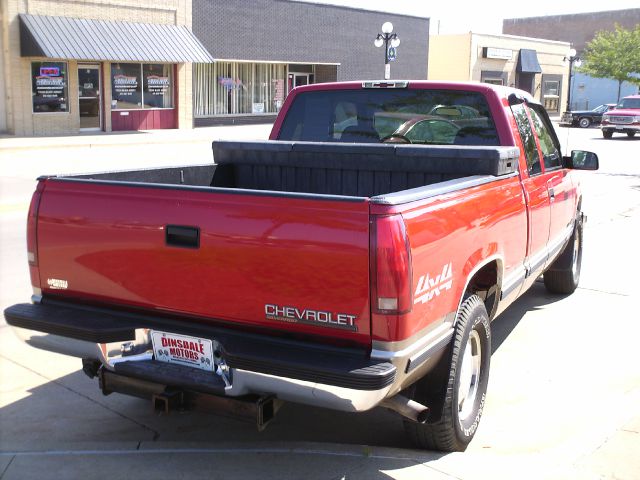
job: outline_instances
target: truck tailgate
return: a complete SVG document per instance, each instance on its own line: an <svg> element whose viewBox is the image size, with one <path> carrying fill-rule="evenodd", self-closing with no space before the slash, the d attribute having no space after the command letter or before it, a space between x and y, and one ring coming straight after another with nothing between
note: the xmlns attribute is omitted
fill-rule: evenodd
<svg viewBox="0 0 640 480"><path fill-rule="evenodd" d="M186 188L47 179L40 206L37 229L39 272L43 293L109 305L130 306L201 318L203 322L217 322L338 338L365 344L370 343L369 272L369 204L366 199L303 195L275 195L263 192L224 192L203 188Z"/></svg>

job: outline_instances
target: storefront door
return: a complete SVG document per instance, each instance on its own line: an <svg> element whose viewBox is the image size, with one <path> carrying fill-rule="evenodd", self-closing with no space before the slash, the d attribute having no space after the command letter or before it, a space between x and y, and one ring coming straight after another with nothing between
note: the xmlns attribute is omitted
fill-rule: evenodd
<svg viewBox="0 0 640 480"><path fill-rule="evenodd" d="M102 130L102 105L100 93L101 89L100 79L101 79L100 65L85 65L79 64L78 69L79 107L80 121L80 130L84 131L97 130Z"/></svg>
<svg viewBox="0 0 640 480"><path fill-rule="evenodd" d="M294 87L303 86L308 84L309 82L309 75L307 74L294 74Z"/></svg>

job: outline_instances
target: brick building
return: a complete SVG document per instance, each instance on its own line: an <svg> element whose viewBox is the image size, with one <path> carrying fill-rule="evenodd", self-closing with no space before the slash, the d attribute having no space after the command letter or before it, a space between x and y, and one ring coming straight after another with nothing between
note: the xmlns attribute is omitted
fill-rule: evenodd
<svg viewBox="0 0 640 480"><path fill-rule="evenodd" d="M193 0L193 31L215 59L215 64L194 66L194 113L196 125L205 125L273 120L289 90L299 85L335 81L384 78L384 50L374 46L374 40L384 22L390 21L401 40L396 60L391 63L391 77L397 79L425 79L427 74L429 30L429 19L290 0Z"/></svg>
<svg viewBox="0 0 640 480"><path fill-rule="evenodd" d="M0 130L19 135L53 135L87 131L143 130L157 128L188 128L201 125L272 121L289 91L299 85L340 80L383 78L385 52L372 44L384 22L391 21L401 40L391 71L392 78L424 79L427 75L429 19L289 0L0 0L2 33L0 48Z"/></svg>
<svg viewBox="0 0 640 480"><path fill-rule="evenodd" d="M603 30L614 30L616 24L627 29L634 29L640 22L640 8L564 15L503 19L503 34L530 36L568 42L576 49L578 57L583 54L586 44L593 39L597 32ZM578 70L574 74L571 84L571 110L591 108L604 103L617 102L618 84L615 80L593 78L583 74ZM629 95L638 92L638 87L626 81L622 86L621 96Z"/></svg>
<svg viewBox="0 0 640 480"><path fill-rule="evenodd" d="M506 34L527 36L569 42L577 51L579 56L584 50L586 44L592 39L599 30L614 30L616 24L627 29L634 29L640 22L640 8L621 10L562 15L504 19L502 33Z"/></svg>
<svg viewBox="0 0 640 480"><path fill-rule="evenodd" d="M0 65L0 130L19 135L43 135L75 133L87 130L103 131L166 128L190 128L192 124L192 62L211 62L212 58L190 30L192 19L191 0L0 0L2 33Z"/></svg>

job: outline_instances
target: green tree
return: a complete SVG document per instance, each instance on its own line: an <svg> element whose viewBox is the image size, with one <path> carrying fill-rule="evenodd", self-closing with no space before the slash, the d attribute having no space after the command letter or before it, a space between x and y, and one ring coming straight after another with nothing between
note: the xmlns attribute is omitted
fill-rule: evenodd
<svg viewBox="0 0 640 480"><path fill-rule="evenodd" d="M640 24L636 25L635 29L629 30L623 28L616 24L614 31L599 31L591 41L587 43L583 59L584 63L578 71L599 78L610 78L618 81L618 101L619 103L622 84L625 81L640 85Z"/></svg>

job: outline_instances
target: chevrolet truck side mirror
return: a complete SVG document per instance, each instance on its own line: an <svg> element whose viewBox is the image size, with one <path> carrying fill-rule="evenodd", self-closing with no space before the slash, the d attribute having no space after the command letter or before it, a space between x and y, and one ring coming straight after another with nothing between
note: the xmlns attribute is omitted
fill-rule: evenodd
<svg viewBox="0 0 640 480"><path fill-rule="evenodd" d="M566 167L571 169L580 170L599 170L599 160L597 154L588 151L576 150L571 151L571 157L564 157Z"/></svg>

